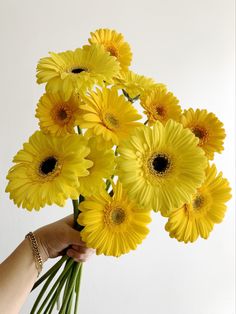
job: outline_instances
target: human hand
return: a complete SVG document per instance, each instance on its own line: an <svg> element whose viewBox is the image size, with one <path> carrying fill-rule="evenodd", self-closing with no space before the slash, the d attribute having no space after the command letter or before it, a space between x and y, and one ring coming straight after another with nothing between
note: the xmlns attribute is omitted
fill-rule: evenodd
<svg viewBox="0 0 236 314"><path fill-rule="evenodd" d="M89 257L89 256L95 252L95 250L91 248L87 248L85 243L81 239L79 231L75 230L73 227L74 221L73 214L62 219L50 224L37 229L34 233L37 239L42 260L44 262L49 258L54 258L58 256L66 254L73 259L78 262L85 262Z"/></svg>

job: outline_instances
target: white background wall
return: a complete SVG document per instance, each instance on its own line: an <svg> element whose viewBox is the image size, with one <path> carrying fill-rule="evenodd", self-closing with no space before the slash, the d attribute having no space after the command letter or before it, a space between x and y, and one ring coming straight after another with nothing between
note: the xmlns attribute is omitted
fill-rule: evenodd
<svg viewBox="0 0 236 314"><path fill-rule="evenodd" d="M1 0L0 5L0 26L1 44L0 57L0 195L0 262L4 259L23 238L27 232L64 216L73 210L69 201L66 208L47 207L38 212L30 213L15 206L4 192L6 184L5 176L11 164L11 159L37 127L37 122L34 116L36 104L43 91L43 87L35 84L35 68L40 57L47 55L48 51L60 51L79 47L86 42L90 32L102 27L114 28L124 34L133 51L132 69L167 84L169 88L179 98L183 108L194 107L206 108L214 113L224 122L227 133L224 153L216 157L216 165L230 181L234 189L234 88L233 55L234 41L233 36L234 4L232 0L176 0L115 1L109 0L93 1L63 1ZM87 314L214 314L234 314L234 204L233 200L228 203L228 211L222 224L216 225L208 241L200 240L194 244L184 245L169 237L164 230L165 219L158 215L153 215L150 234L138 250L118 259L94 256L84 268L80 300L80 314ZM28 313L36 295L32 295L22 310L22 314ZM46 268L53 264L49 262Z"/></svg>

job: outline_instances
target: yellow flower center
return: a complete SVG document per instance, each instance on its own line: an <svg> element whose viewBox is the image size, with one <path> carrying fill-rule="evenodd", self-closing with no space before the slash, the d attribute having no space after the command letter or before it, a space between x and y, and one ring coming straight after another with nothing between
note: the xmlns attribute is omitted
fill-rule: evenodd
<svg viewBox="0 0 236 314"><path fill-rule="evenodd" d="M39 170L40 174L44 176L46 176L50 175L55 172L56 168L57 168L58 162L57 158L53 156L50 156L46 158L40 163Z"/></svg>
<svg viewBox="0 0 236 314"><path fill-rule="evenodd" d="M171 162L170 158L167 154L163 153L159 153L157 154L155 153L148 161L148 167L151 173L156 176L163 176L167 174L170 171L171 167Z"/></svg>
<svg viewBox="0 0 236 314"><path fill-rule="evenodd" d="M105 211L105 213L104 220L107 225L118 225L122 224L125 220L126 219L126 215L125 210L118 206L119 207L112 205L107 205Z"/></svg>
<svg viewBox="0 0 236 314"><path fill-rule="evenodd" d="M199 145L202 145L206 142L208 138L208 133L206 129L198 126L195 126L191 128L191 129L195 136L199 138Z"/></svg>
<svg viewBox="0 0 236 314"><path fill-rule="evenodd" d="M116 209L112 210L110 215L111 217L111 219L114 224L118 224L118 225L124 222L125 218L125 211L121 208L114 208Z"/></svg>
<svg viewBox="0 0 236 314"><path fill-rule="evenodd" d="M119 121L113 114L107 113L105 115L105 121L108 128L118 128L119 126Z"/></svg>
<svg viewBox="0 0 236 314"><path fill-rule="evenodd" d="M191 203L185 204L184 205L185 215L192 219L204 217L207 212L211 207L212 202L208 195L204 194L204 195L200 192L197 193L197 194L193 196Z"/></svg>

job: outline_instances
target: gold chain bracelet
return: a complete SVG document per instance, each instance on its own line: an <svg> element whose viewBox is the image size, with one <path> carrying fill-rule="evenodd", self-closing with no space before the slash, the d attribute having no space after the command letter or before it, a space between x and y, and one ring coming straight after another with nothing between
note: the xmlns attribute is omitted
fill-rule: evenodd
<svg viewBox="0 0 236 314"><path fill-rule="evenodd" d="M38 276L39 276L41 272L43 267L43 263L42 259L40 255L38 243L35 236L33 232L29 232L25 237L25 238L29 239L31 246L36 267L38 272Z"/></svg>

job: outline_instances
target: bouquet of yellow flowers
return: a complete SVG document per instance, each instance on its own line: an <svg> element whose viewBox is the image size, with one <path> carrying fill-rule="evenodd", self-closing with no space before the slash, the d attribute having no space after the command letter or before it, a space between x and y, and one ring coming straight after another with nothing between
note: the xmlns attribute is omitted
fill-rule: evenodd
<svg viewBox="0 0 236 314"><path fill-rule="evenodd" d="M207 239L215 223L219 223L223 220L226 210L226 203L231 197L229 184L212 162L215 153L221 153L225 136L223 125L213 113L208 113L206 109L188 109L183 111L176 96L163 84L152 79L135 73L129 69L132 57L130 46L124 39L123 35L111 29L100 29L92 33L87 45L77 49L58 53L51 52L50 56L40 59L37 68L37 80L39 84L46 83L45 92L38 101L36 113L40 129L33 134L13 159L14 164L7 175L8 183L6 190L17 206L30 210L40 210L43 206L55 204L63 207L67 199L72 199L74 214L75 228L80 230L81 237L88 247L94 248L97 254L117 257L137 248L148 234L152 211L158 212L168 220L165 227L171 237L186 243L195 241L200 237ZM30 313L51 313L58 301L62 301L59 308L59 313L77 313L82 264L76 262L71 258L64 256L45 274L36 282L34 289L43 282L45 283ZM136 104L142 105L144 116L139 115ZM144 124L140 121L145 115Z"/></svg>

